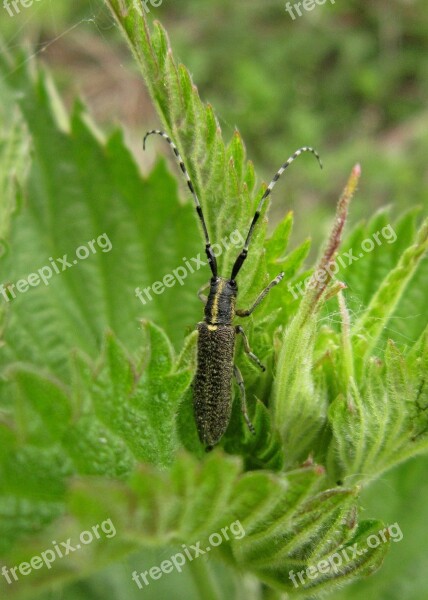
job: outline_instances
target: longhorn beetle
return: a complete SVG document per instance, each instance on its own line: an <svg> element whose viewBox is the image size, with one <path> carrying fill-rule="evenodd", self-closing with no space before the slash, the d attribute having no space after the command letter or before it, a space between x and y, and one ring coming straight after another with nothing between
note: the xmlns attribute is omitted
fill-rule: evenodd
<svg viewBox="0 0 428 600"><path fill-rule="evenodd" d="M198 296L205 305L204 320L198 323L197 369L193 382L193 405L196 424L200 440L208 452L217 444L225 432L230 420L232 404L232 379L234 375L240 390L242 414L250 431L256 433L247 413L245 386L240 370L234 363L235 338L238 333L242 336L244 349L250 359L264 372L265 367L251 350L245 333L241 326L233 326L234 316L248 317L263 300L271 289L282 280L284 273L278 274L258 296L252 306L248 310L236 309L236 300L238 292L236 278L247 256L254 228L260 216L263 205L279 178L288 166L301 154L308 151L315 155L322 169L322 164L318 153L311 147L303 147L295 151L279 169L263 194L251 223L244 245L233 266L230 279L218 275L216 258L213 252L201 205L192 182L177 147L167 134L159 130L153 130L146 133L143 143L144 150L147 137L152 134L157 134L163 137L171 146L194 200L197 214L201 223L205 239L205 250L212 273L211 281L199 290ZM208 297L201 293L209 287Z"/></svg>

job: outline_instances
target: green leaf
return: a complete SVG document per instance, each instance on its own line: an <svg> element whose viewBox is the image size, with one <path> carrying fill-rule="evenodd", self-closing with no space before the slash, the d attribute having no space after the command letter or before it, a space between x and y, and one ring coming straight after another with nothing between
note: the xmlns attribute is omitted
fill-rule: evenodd
<svg viewBox="0 0 428 600"><path fill-rule="evenodd" d="M329 413L329 418L333 431L333 441L329 450L329 471L333 479L369 480L411 456L426 450L427 444L426 430L421 419L424 406L420 404L420 393L424 386L427 349L425 345L417 370L408 365L396 346L390 340L385 357L385 367L377 359L372 359L366 367L366 373L360 389L351 377L347 395L337 397L331 405ZM387 380L383 382L382 373L385 368Z"/></svg>
<svg viewBox="0 0 428 600"><path fill-rule="evenodd" d="M61 376L65 375L70 348L79 348L94 358L98 354L104 330L111 327L132 352L141 342L137 319L142 317L153 319L166 329L177 345L183 340L187 328L195 322L201 309L195 293L207 277L206 268L192 271L184 266L183 258L199 257L201 251L192 206L178 203L174 181L160 163L146 181L141 178L119 132L113 133L106 143L100 143L89 126L87 116L78 106L72 118L70 134L59 131L54 120L45 78L41 77L33 88L31 81L19 82L26 91L21 105L36 148L28 184L28 198L14 218L9 253L1 259L2 282L14 283L43 268L52 273L50 278L23 293L15 292L16 298L0 298L8 319L1 355L2 364L15 360L27 361L52 370ZM189 285L184 285L174 276L174 284L158 295L149 289L148 296L143 290L179 268L187 275ZM73 265L77 247L86 246L91 239L96 252ZM66 252L72 265L63 272L57 257L62 258ZM142 291L142 302L136 295L136 287ZM60 273L55 272L50 257L54 260ZM52 155L61 156L61 161L52 161ZM175 227L179 217L182 227Z"/></svg>
<svg viewBox="0 0 428 600"><path fill-rule="evenodd" d="M139 461L164 467L171 464L178 445L175 421L178 404L191 380L190 368L177 370L175 356L170 343L163 332L153 325L146 322L145 329L148 340L145 364L133 363L122 346L111 333L106 338L103 354L95 368L82 357L75 357L73 367L75 387L73 393L52 378L24 365L14 367L9 374L19 392L20 401L15 412L20 430L0 429L0 434L9 447L2 452L0 500L3 515L15 520L16 527L3 526L2 544L6 547L23 534L40 528L62 513L68 477L74 474L103 476L121 478L126 478ZM27 515L21 526L23 508L13 496L25 498Z"/></svg>
<svg viewBox="0 0 428 600"><path fill-rule="evenodd" d="M413 245L406 249L400 258L397 265L387 275L372 298L367 309L355 323L353 327L353 335L356 348L361 348L363 357L373 352L385 328L392 316L411 278L415 273L421 259L428 249L428 221L426 220L419 230Z"/></svg>
<svg viewBox="0 0 428 600"><path fill-rule="evenodd" d="M203 312L194 292L210 277L206 263L191 270L189 264L205 259L192 199L178 202L176 183L161 161L146 179L141 177L119 130L104 139L78 101L69 118L48 75L3 61L0 67L9 76L1 83L14 107L0 142L0 159L4 164L1 234L6 251L0 260L4 285L20 281L67 254L73 266L53 274L47 283L18 293L10 286L2 297L0 452L0 524L2 563L12 566L40 553L56 540L72 538L106 519L114 523L115 533L9 589L2 580L3 592L16 597L78 579L146 547L176 553L186 544L207 543L214 532L230 533L212 553L237 574L252 575L259 594L268 587L291 597L317 596L377 569L388 547L388 534L376 548L367 541L384 530L381 521L358 521L358 482L367 482L403 460L428 450L426 375L428 348L424 317L416 317L407 349L389 341L384 351L384 327L403 310L406 289L418 312L424 309L416 288L424 273L422 257L426 248L426 229L414 236L415 213L407 213L395 226L396 242L384 244L342 273L356 299L348 303L343 281L333 277L351 196L356 188L360 170L356 165L341 197L332 230L316 269L300 273L309 250L308 240L289 249L293 215L287 215L266 242L266 203L254 235L249 256L239 278L239 307L249 307L266 284L283 269L286 277L249 319L247 328L253 349L269 367L262 377L240 352L239 341L236 359L244 373L249 413L257 432L250 436L242 419L237 389L233 391L232 419L219 447L207 456L198 440L192 409L191 380L194 372L196 333L185 336ZM229 274L264 189L255 189L255 173L238 130L225 142L212 106L203 103L187 69L175 61L165 30L158 22L149 27L130 0L107 1L138 60L164 128L177 143L201 200L223 275ZM386 213L379 213L367 227L359 225L343 248L349 249L389 227ZM207 597L218 597L206 563L191 562L195 582ZM28 133L33 141L32 162L25 188L25 155ZM73 261L77 248L94 246L87 258ZM353 324L356 302L367 311ZM170 273L175 279L172 288L162 282Z"/></svg>
<svg viewBox="0 0 428 600"><path fill-rule="evenodd" d="M312 557L308 554L309 542L315 546L317 560L327 556L352 537L354 526L343 520L343 516L349 513L355 493L344 489L316 492L323 480L324 470L314 466L275 476L267 472L242 473L240 463L217 452L201 463L184 455L175 463L170 473L162 473L147 466L134 473L129 485L83 478L75 479L67 501L74 520L63 521L55 533L73 539L82 528L86 530L109 517L117 534L97 543L97 547L85 549L87 564L94 568L103 561L122 556L141 545L174 546L181 548L180 544L200 540L202 548L206 547L210 534L217 532L224 536L222 544L211 551L229 563L262 574L262 578L273 580L281 587L286 566L305 565ZM82 569L76 552L64 560L57 562L49 575L49 581L59 581ZM24 560L38 549L33 542L30 548L11 555L13 560ZM46 573L39 572L31 574L39 586L47 585ZM43 548L52 533L48 531L36 541ZM22 580L22 589L26 590L29 580ZM269 562L261 566L266 560L265 552L269 552Z"/></svg>

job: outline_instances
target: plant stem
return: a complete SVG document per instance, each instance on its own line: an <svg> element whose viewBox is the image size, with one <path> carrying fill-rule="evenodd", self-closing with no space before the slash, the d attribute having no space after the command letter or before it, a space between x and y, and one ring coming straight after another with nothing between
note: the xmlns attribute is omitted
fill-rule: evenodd
<svg viewBox="0 0 428 600"><path fill-rule="evenodd" d="M222 596L219 589L206 560L195 560L189 563L188 563L193 579L194 583L198 591L201 600L221 600Z"/></svg>

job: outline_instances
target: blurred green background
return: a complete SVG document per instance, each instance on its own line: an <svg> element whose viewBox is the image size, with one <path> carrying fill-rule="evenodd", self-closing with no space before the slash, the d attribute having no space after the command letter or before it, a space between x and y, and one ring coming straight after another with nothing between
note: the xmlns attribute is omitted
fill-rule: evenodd
<svg viewBox="0 0 428 600"><path fill-rule="evenodd" d="M364 171L359 194L351 210L351 221L370 216L378 206L389 204L396 215L409 205L426 205L428 130L428 8L424 0L377 0L373 2L327 2L293 20L285 9L284 0L183 0L179 3L164 0L158 8L151 7L149 18L161 20L168 30L176 56L189 68L204 100L213 103L226 138L238 127L246 143L249 158L254 160L258 173L268 181L283 161L299 146L309 144L320 150L326 169L321 174L310 161L288 172L288 181L276 194L271 213L272 222L290 206L298 212L296 236L318 235L308 224L308 218L317 223L319 240L326 231L338 193L352 165L359 160ZM151 157L142 157L141 137L147 129L158 123L135 64L102 0L78 0L55 3L50 0L34 0L34 4L12 18L1 5L0 33L7 48L12 48L25 40L40 59L51 67L62 92L70 104L77 94L82 95L99 123L107 127L118 121L127 126L129 141L146 170Z"/></svg>
<svg viewBox="0 0 428 600"><path fill-rule="evenodd" d="M300 145L311 144L320 151L326 168L321 174L311 160L289 172L287 182L277 187L271 211L272 223L292 207L296 214L295 240L311 235L315 248L331 222L334 204L353 163L359 161L364 174L350 213L351 224L369 216L380 206L391 205L393 216L414 205L427 206L428 105L428 3L423 0L327 1L293 20L285 9L284 0L183 0L179 2L164 0L159 8L151 8L150 18L159 18L168 30L175 53L190 70L204 100L213 103L226 138L238 127L259 175L268 181L283 161ZM39 0L12 18L0 3L0 37L5 48L11 51L23 44L50 68L68 107L77 95L83 97L98 124L108 130L118 123L125 124L127 139L145 172L150 170L156 151L143 155L140 147L143 133L159 124L135 64L104 4L90 0ZM393 546L382 571L332 596L337 600L363 597L367 600L425 600L428 596L428 544L425 525L428 515L427 459L422 458L406 464L375 483L362 497L365 517L380 517L387 523L399 522L405 538ZM65 591L62 599L93 598L149 598L176 597L195 598L191 580L184 575L170 575L168 582L140 593L129 581L129 566L119 565ZM132 563L136 567L158 563L160 557L138 556ZM247 581L239 593L245 594Z"/></svg>

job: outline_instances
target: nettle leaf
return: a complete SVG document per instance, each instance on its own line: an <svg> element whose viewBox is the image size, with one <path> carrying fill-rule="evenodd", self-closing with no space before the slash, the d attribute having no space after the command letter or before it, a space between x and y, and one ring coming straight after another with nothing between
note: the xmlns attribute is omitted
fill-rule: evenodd
<svg viewBox="0 0 428 600"><path fill-rule="evenodd" d="M256 433L252 434L248 431L248 427L243 422L238 393L236 390L232 413L231 421L221 444L228 453L244 456L246 470L259 469L269 469L273 471L281 470L284 465L284 458L283 447L280 435L273 422L270 412L258 398L252 405L249 414Z"/></svg>
<svg viewBox="0 0 428 600"><path fill-rule="evenodd" d="M368 305L384 278L397 263L401 255L414 239L416 231L416 220L420 211L413 209L397 220L393 221L390 209L386 207L377 213L366 223L358 223L344 240L339 253L342 260L337 261L339 269L337 276L347 284L347 303L350 310L359 313Z"/></svg>
<svg viewBox="0 0 428 600"><path fill-rule="evenodd" d="M1 86L1 94L10 99L10 105L6 102L0 106L0 159L2 166L2 171L0 177L0 199L3 218L0 227L1 255L8 250L7 243L9 234L11 217L16 208L16 201L19 196L20 187L24 181L28 166L26 158L29 148L29 139L17 107L5 88Z"/></svg>
<svg viewBox="0 0 428 600"><path fill-rule="evenodd" d="M353 326L354 345L358 351L361 347L361 355L364 357L373 352L386 326L392 317L397 306L412 277L416 272L419 264L428 249L428 220L425 220L417 233L413 244L402 253L397 264L386 276L373 296L367 309L357 320Z"/></svg>
<svg viewBox="0 0 428 600"><path fill-rule="evenodd" d="M177 201L176 184L160 162L147 180L141 177L119 131L114 132L106 141L99 142L81 105L76 105L67 133L59 129L55 119L47 78L40 73L35 82L16 72L13 83L23 91L20 103L23 117L32 137L33 159L25 197L13 217L8 253L0 260L3 284L16 283L43 268L47 274L46 285L39 278L39 284L22 293L15 291L16 298L0 296L1 307L8 313L1 355L2 365L14 360L27 361L52 370L59 376L66 375L68 355L72 348L79 348L94 359L98 354L105 329L111 327L130 351L136 350L142 342L137 320L143 318L152 319L165 328L175 344L181 344L187 330L193 326L201 310L196 291L208 277L207 267L191 271L183 268L183 257L198 257L203 250L197 235L191 204L182 205ZM159 294L142 295L144 303L136 296L136 287L142 291L180 267L189 280L174 278L173 285ZM91 239L95 250L83 260L76 257L76 250L81 246L87 249ZM66 254L71 265L66 271L57 259ZM50 259L58 266L58 275Z"/></svg>
<svg viewBox="0 0 428 600"><path fill-rule="evenodd" d="M296 301L301 295L298 285L302 279L301 271L310 250L311 244L310 240L305 241L294 249L289 251L288 246L294 220L293 213L289 212L283 220L277 226L272 235L266 242L266 250L267 268L271 279L280 272L284 272L284 278L275 294L267 298L267 302L261 306L262 315L270 315L273 311L281 309L281 313L277 319L281 324L285 325L297 310L299 305ZM307 272L303 278L308 277Z"/></svg>
<svg viewBox="0 0 428 600"><path fill-rule="evenodd" d="M135 472L128 484L83 478L75 479L67 497L70 518L58 522L55 534L74 539L82 529L89 530L94 523L100 523L108 517L114 525L115 535L56 562L47 578L46 571L34 573L32 584L42 589L49 583L71 579L75 573L87 572L114 558L118 559L141 547L176 547L180 552L182 542L188 546L199 541L201 549L207 549L209 534L220 531L224 535L222 544L211 548L211 556L219 558L233 566L256 574L263 580L298 596L289 574L327 560L336 553L341 552L343 565L339 569L337 557L332 559L329 570L317 581L308 578L301 591L310 588L315 593L317 589L326 587L327 580L351 577L353 573L377 567L380 561L378 549L353 557L348 549L348 560L342 551L356 543L360 550L364 550L362 528L367 534L375 531L375 525L355 527L356 490L337 488L319 491L324 483L324 470L315 465L276 475L265 471L243 473L240 462L219 452L200 461L184 455L179 457L170 472L162 472L146 465ZM44 534L10 555L15 562L26 560L41 547L49 547L52 531L47 530ZM31 585L28 579L22 581L21 589L25 591ZM377 523L378 532L382 523Z"/></svg>
<svg viewBox="0 0 428 600"><path fill-rule="evenodd" d="M407 357L407 365L412 381L415 396L415 400L413 416L413 423L415 431L415 435L412 439L413 442L419 441L428 432L428 387L427 383L428 365L428 325L417 343Z"/></svg>
<svg viewBox="0 0 428 600"><path fill-rule="evenodd" d="M0 224L0 258L10 251L9 244L10 229L12 216L21 200L21 187L24 182L28 166L26 158L29 146L29 137L10 92L0 79L0 94L4 101L0 106L0 162L2 166L0 174L0 209L2 217ZM0 330L2 332L5 314L5 306L1 302L0 307Z"/></svg>
<svg viewBox="0 0 428 600"><path fill-rule="evenodd" d="M413 357L407 361L392 341L388 343L385 355L385 364L375 358L371 359L366 366L362 386L358 387L352 377L346 395L339 395L330 406L329 417L333 431L333 440L329 449L329 472L333 480L341 479L362 481L369 480L410 457L426 451L428 443L427 428L426 403L424 399L428 350L425 332L416 364Z"/></svg>
<svg viewBox="0 0 428 600"><path fill-rule="evenodd" d="M321 589L326 587L326 580L351 578L354 571L365 572L378 567L388 544L383 544L384 548L365 552L364 537L383 528L381 523L362 524L357 528L355 522L355 490L336 488L320 492L324 477L324 469L314 465L279 475L274 475L263 471L242 473L239 462L218 454L209 456L202 464L184 456L179 459L172 469L170 477L149 469L141 470L132 481L132 492L117 487L113 489L105 483L93 484L84 480L75 483L71 497L72 511L81 521L83 525L99 521L102 515L109 514L128 544L158 545L167 542L180 548L179 543L200 540L202 548L206 548L208 535L239 521L240 527L239 535L233 536L217 548L221 558L238 567L255 573L262 579L294 595L295 589L289 573L327 559L340 549L350 547L356 542L361 553L355 560L349 550L349 560L341 568L333 569L317 583ZM318 587L308 578L307 584L315 593ZM130 512L126 509L131 506L136 507Z"/></svg>
<svg viewBox="0 0 428 600"><path fill-rule="evenodd" d="M3 284L15 283L67 254L73 266L54 275L45 284L2 298L0 451L0 547L4 564L15 565L51 546L53 539L64 540L108 518L115 524L115 534L8 588L2 579L0 589L16 599L92 573L98 568L146 547L165 549L208 539L209 535L239 521L246 535L230 537L212 553L239 573L246 572L291 597L315 597L378 568L388 547L388 534L375 548L366 542L383 529L380 521L358 521L358 486L428 447L427 386L428 346L424 319L416 314L407 349L385 339L384 331L396 315L402 320L408 289L417 314L424 309L418 288L425 274L426 224L415 234L416 213L408 213L395 225L396 241L388 245L388 213L380 213L366 226L358 226L342 249L349 251L377 233L387 241L333 277L349 205L361 171L356 165L339 201L334 225L316 268L302 273L310 242L288 248L293 216L289 213L266 242L266 203L240 280L239 308L247 308L272 277L285 270L285 278L249 321L247 329L254 350L269 367L263 376L238 352L256 435L251 437L243 422L236 389L230 426L219 447L207 456L198 440L192 412L191 382L195 365L195 332L184 338L202 313L195 291L210 277L206 264L178 277L178 268L205 258L191 197L179 203L176 183L161 161L144 180L118 131L103 139L78 101L70 118L61 107L49 76L1 59L0 69L8 78L1 83L15 109L0 143L0 157L7 170L16 162L14 178L2 176L2 238L5 251L0 258ZM219 250L220 273L229 274L264 188L256 189L255 171L238 130L225 143L212 106L202 103L187 68L176 63L165 31L158 22L150 28L132 0L106 0L138 61L165 130L176 141L202 203L212 239ZM110 242L75 264L76 248L100 239ZM25 178L27 134L32 140L32 161L24 192L20 189ZM175 284L158 294L161 279L172 273ZM205 566L194 578L209 586L210 575ZM348 306L346 283L353 299Z"/></svg>
<svg viewBox="0 0 428 600"><path fill-rule="evenodd" d="M392 218L390 209L386 208L380 211L366 223L360 223L345 237L332 268L336 278L346 285L345 297L352 325L357 324L364 316L370 304L385 278L394 270L406 249L415 242L420 210L416 208L409 211L396 220ZM416 260L415 267L408 272L402 270L402 275L406 274L407 280L399 295L394 297L395 306L390 307L391 313L379 325L380 336L373 339L373 349L381 356L388 339L393 339L403 350L416 341L426 326L424 286L428 275L428 261L422 248L422 256ZM334 332L340 330L340 318L329 303L322 310L322 317L331 329L330 334L334 336ZM298 291L294 285L294 294ZM300 276L299 282L304 278Z"/></svg>
<svg viewBox="0 0 428 600"><path fill-rule="evenodd" d="M178 444L175 421L178 404L191 380L191 371L189 367L177 369L177 360L169 340L160 329L149 323L145 323L146 349L143 363L134 363L118 340L110 332L106 337L103 353L96 366L92 365L82 356L75 356L73 368L75 385L72 389L64 387L61 383L31 367L17 365L11 369L9 375L18 390L17 424L8 431L4 427L2 436L7 445L2 451L0 501L3 515L15 520L18 526L14 529L2 519L2 542L5 547L24 534L36 531L59 515L64 508L64 497L69 477L74 474L126 478L139 461L165 468L172 463ZM27 514L25 523L23 514L25 503Z"/></svg>
<svg viewBox="0 0 428 600"><path fill-rule="evenodd" d="M175 431L175 415L179 401L190 382L191 376L189 368L176 372L175 367L175 359L172 347L162 330L149 323L144 323L147 340L144 346L149 357L142 371L140 366L132 363L125 350L111 334L107 337L104 355L104 368L97 371L94 381L88 392L93 405L94 415L108 433L125 444L125 456L129 453L133 460L132 464L138 461L164 466L170 464L177 446ZM110 445L107 438L102 443Z"/></svg>

